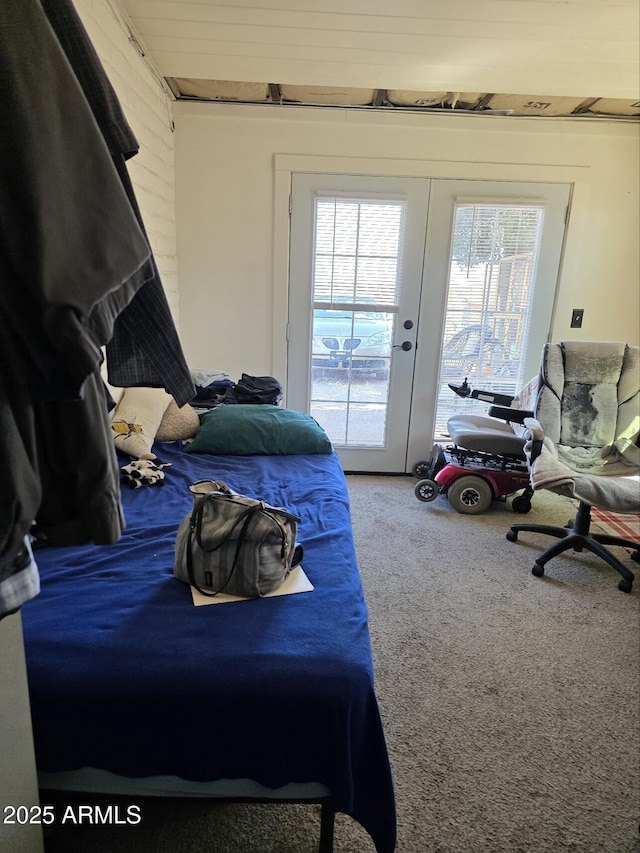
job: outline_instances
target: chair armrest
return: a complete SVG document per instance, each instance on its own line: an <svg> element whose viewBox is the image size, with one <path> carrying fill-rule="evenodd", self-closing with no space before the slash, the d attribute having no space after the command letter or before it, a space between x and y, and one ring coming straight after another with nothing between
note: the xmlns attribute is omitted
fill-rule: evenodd
<svg viewBox="0 0 640 853"><path fill-rule="evenodd" d="M526 446L526 451L529 458L529 464L533 463L540 455L542 451L544 436L544 431L539 421L531 416L524 419L528 443L528 449Z"/></svg>
<svg viewBox="0 0 640 853"><path fill-rule="evenodd" d="M491 406L489 409L489 415L509 422L524 424L526 418L532 418L534 414L532 411L496 406Z"/></svg>
<svg viewBox="0 0 640 853"><path fill-rule="evenodd" d="M544 438L544 429L538 420L534 416L529 416L524 419L524 425L526 426L528 433L528 437L534 440L538 440L542 441Z"/></svg>

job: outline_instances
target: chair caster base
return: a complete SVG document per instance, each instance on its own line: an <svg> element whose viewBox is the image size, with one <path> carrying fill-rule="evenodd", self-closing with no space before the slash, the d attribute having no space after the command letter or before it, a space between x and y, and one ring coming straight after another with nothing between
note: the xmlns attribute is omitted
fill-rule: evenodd
<svg viewBox="0 0 640 853"><path fill-rule="evenodd" d="M514 530L509 530L506 534L506 539L509 541L513 542L517 541L517 532L513 531Z"/></svg>
<svg viewBox="0 0 640 853"><path fill-rule="evenodd" d="M632 590L632 581L625 579L621 579L618 584L618 589L625 593L630 593Z"/></svg>
<svg viewBox="0 0 640 853"><path fill-rule="evenodd" d="M532 569L532 574L537 577L542 577L544 574L544 568L541 564L535 563Z"/></svg>

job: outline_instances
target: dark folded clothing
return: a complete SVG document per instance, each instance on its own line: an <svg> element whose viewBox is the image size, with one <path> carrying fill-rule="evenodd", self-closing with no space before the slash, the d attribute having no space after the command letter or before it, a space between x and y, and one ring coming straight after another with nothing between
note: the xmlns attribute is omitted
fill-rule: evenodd
<svg viewBox="0 0 640 853"><path fill-rule="evenodd" d="M232 389L227 390L225 402L269 404L276 404L282 399L283 391L282 387L278 380L270 376L253 376L243 373L241 378Z"/></svg>
<svg viewBox="0 0 640 853"><path fill-rule="evenodd" d="M233 389L234 383L230 380L218 380L205 387L196 386L196 393L192 402L198 405L204 405L217 404L223 401L228 390Z"/></svg>

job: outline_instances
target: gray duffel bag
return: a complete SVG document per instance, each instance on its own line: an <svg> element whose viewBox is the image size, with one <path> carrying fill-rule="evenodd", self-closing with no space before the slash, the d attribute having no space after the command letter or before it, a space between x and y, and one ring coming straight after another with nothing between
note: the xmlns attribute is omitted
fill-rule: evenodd
<svg viewBox="0 0 640 853"><path fill-rule="evenodd" d="M214 596L222 592L248 598L262 597L278 589L292 570L302 559L302 546L296 543L298 517L283 508L271 506L262 501L237 494L223 482L203 480L189 486L194 502L193 509L182 521L177 533L174 572L176 578L191 585L204 595Z"/></svg>

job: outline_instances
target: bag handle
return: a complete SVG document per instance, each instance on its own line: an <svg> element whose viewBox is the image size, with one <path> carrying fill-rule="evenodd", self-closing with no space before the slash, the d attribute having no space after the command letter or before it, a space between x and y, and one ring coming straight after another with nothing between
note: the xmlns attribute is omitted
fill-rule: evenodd
<svg viewBox="0 0 640 853"><path fill-rule="evenodd" d="M281 518L272 511L265 510L265 512L276 524L280 530L282 539L281 554L281 558L285 560L288 541L286 528ZM291 566L293 568L300 564L303 556L303 545L294 543ZM299 522L301 520L297 517L287 513L286 517L292 518Z"/></svg>

